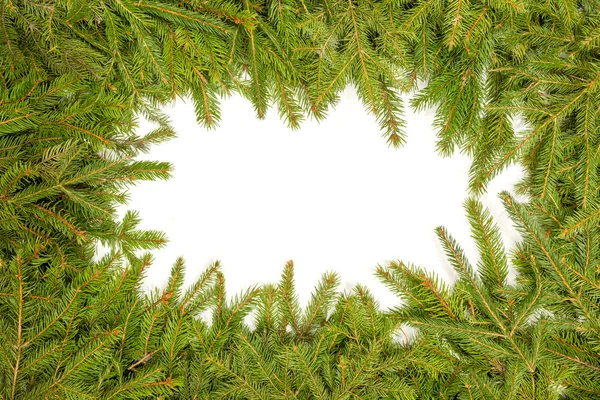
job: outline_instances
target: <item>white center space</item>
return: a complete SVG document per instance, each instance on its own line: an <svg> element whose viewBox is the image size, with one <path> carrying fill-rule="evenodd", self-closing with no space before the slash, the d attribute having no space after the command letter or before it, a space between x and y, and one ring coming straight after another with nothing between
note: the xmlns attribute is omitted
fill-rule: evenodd
<svg viewBox="0 0 600 400"><path fill-rule="evenodd" d="M183 256L186 262L186 283L192 283L208 265L218 259L222 263L228 295L232 296L252 285L278 281L286 261L294 260L296 284L301 304L305 305L320 277L328 269L341 275L342 289L350 289L358 283L366 285L384 308L400 303L374 276L375 267L393 260L411 262L437 273L448 282L456 278L433 231L436 226L444 225L463 247L474 264L477 257L462 204L467 196L469 158L460 154L444 159L435 152L436 137L432 126L434 110L415 114L406 106L407 142L401 149L390 148L382 136L374 116L365 112L352 87L345 90L339 103L321 123L307 119L299 130L291 130L280 120L276 109L271 109L265 120L258 120L250 103L237 95L222 102L222 121L216 130L207 130L197 125L193 104L179 100L167 110L179 137L156 147L141 159L168 161L174 164L174 177L168 181L146 182L132 188L130 204L122 209L139 210L143 221L140 228L165 231L169 241L166 248L154 252L155 261L148 273L145 288L165 286L171 267L177 256ZM521 175L520 167L511 167L493 181L482 201L497 219L507 244L511 246L518 237L496 193L511 189ZM141 131L149 130L150 124L141 124Z"/></svg>

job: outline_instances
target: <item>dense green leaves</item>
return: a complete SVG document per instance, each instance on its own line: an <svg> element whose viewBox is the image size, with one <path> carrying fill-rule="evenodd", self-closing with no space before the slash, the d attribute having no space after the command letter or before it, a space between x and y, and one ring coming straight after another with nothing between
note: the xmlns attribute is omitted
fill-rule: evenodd
<svg viewBox="0 0 600 400"><path fill-rule="evenodd" d="M421 269L393 263L386 269L380 269L379 274L389 286L396 286L398 281L407 282L401 293L411 301L396 311L399 318L418 328L422 335L443 338L444 345L440 350L454 358L461 368L460 378L466 390L477 393L477 398L546 398L558 398L558 393L552 389L551 383L562 378L560 370L552 366L546 348L551 338L551 324L539 314L548 300L547 293L542 294L543 277L537 264L530 264L528 274L533 280L523 280L511 285L507 281L507 271L506 258L497 229L488 213L475 200L467 200L466 206L474 238L478 246L480 261L479 269L475 270L459 246L445 229L439 228L437 232L450 263L456 271L459 278L450 289L433 277L428 275Z"/></svg>
<svg viewBox="0 0 600 400"><path fill-rule="evenodd" d="M600 4L597 0L333 0L155 1L111 0L0 1L0 399L294 398L299 399L597 399L600 395L599 202ZM290 128L298 128L306 118L324 119L348 84L354 87L366 110L376 118L386 141L394 147L405 142L402 95L413 91L412 108L436 107L438 149L444 156L459 150L471 156L470 191L478 195L505 166L519 161L527 172L518 189L531 200L524 205L504 193L505 206L524 238L509 255L491 216L475 198L464 203L479 257L473 265L447 230L437 229L441 244L459 279L451 285L423 269L398 261L377 269L378 276L403 302L392 310L383 311L365 286L340 293L337 274L324 273L306 307L300 305L295 291L292 261L285 266L279 283L252 288L232 298L226 295L224 277L217 262L188 287L183 287L184 261L177 259L166 287L145 295L140 284L152 258L138 252L160 248L165 242L164 233L138 230L139 216L132 210L117 220L116 207L127 203L127 187L141 180L167 179L172 169L168 163L136 160L136 156L175 135L160 107L179 96L192 99L199 124L210 129L220 122L219 100L235 92L250 100L259 119L273 106ZM155 125L145 136L135 133L139 116ZM94 262L94 250L99 242L111 248L110 254ZM404 333L407 325L417 330L411 338ZM524 128L519 130L513 121L524 120Z"/></svg>

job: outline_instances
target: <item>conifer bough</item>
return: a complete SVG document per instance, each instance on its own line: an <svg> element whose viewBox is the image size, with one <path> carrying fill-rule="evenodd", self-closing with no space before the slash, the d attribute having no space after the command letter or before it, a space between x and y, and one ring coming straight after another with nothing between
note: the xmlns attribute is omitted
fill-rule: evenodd
<svg viewBox="0 0 600 400"><path fill-rule="evenodd" d="M154 1L150 0L1 0L0 5L0 399L380 399L600 399L599 222L600 1L594 0L261 0ZM377 274L403 304L383 312L365 287L339 294L337 275L325 273L306 308L300 310L294 288L292 262L287 264L279 283L252 288L228 302L219 265L210 266L190 288L183 290L184 260L176 260L167 287L145 296L140 285L152 257L139 251L157 249L166 242L163 232L137 230L138 214L131 211L118 221L115 207L127 203L127 187L141 180L168 179L171 164L136 160L136 156L175 134L159 107L178 97L192 97L199 124L212 129L220 120L219 99L235 92L250 100L259 119L274 105L291 128L297 128L307 116L322 120L347 85L353 84L366 110L375 115L387 142L396 147L404 143L402 92L416 92L410 105L417 110L437 105L435 124L440 154L462 151L472 157L470 189L475 196L508 164L520 162L528 173L518 189L532 200L522 205L505 193L503 201L524 240L508 255L489 214L474 197L464 203L481 260L472 266L448 231L438 228L439 239L459 277L451 286L421 268L398 261L377 268ZM141 137L134 133L140 115L156 123L156 129ZM99 261L92 260L97 242L110 246L112 252ZM407 324L418 331L410 341L394 339ZM524 117L528 129L517 133L511 124L514 117ZM246 326L243 318L256 314L255 328ZM516 283L507 281L510 267L517 271ZM210 310L210 324L199 317Z"/></svg>

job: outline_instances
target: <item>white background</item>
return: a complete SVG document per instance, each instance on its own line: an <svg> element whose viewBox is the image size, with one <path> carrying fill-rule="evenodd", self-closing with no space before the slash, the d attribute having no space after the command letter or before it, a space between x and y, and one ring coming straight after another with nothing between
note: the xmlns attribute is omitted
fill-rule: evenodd
<svg viewBox="0 0 600 400"><path fill-rule="evenodd" d="M407 142L400 150L388 147L373 116L364 110L352 87L344 91L341 101L324 122L306 121L294 132L279 120L276 109L271 109L265 120L258 120L250 103L237 95L222 102L222 121L218 129L209 131L197 125L193 104L179 100L167 110L179 137L158 146L143 158L174 163L174 177L167 181L141 183L131 190L131 203L120 211L137 209L143 220L141 228L165 231L170 241L166 247L154 253L155 262L149 271L145 287L164 287L171 267L177 256L184 256L187 268L186 282L191 283L212 261L221 260L229 297L255 284L278 281L286 261L293 260L300 303L306 304L317 281L327 269L338 272L342 280L342 289L350 289L357 283L365 284L384 308L400 303L374 276L375 267L391 260L410 262L436 272L447 282L456 277L445 258L434 232L435 226L444 225L457 240L474 263L478 260L462 205L467 196L469 159L464 154L443 158L435 152L436 137L432 125L434 110L415 114L406 106ZM511 190L521 175L521 169L514 165L493 181L482 201L497 219L506 243L510 246L519 238L496 194L503 190ZM140 123L141 133L150 130L150 124Z"/></svg>

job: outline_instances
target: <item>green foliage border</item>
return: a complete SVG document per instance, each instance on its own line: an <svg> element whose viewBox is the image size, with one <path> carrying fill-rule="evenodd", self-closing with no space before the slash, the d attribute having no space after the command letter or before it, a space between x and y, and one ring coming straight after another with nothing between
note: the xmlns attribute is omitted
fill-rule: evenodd
<svg viewBox="0 0 600 400"><path fill-rule="evenodd" d="M598 199L600 75L600 4L595 0L327 0L235 1L73 0L45 1L3 0L0 11L0 399L35 398L287 398L592 399L600 397L598 274L600 209ZM532 200L521 205L505 192L502 200L524 238L511 255L506 254L493 221L475 198L464 203L482 261L473 267L443 227L436 231L459 280L450 287L418 267L398 262L377 269L377 274L403 301L402 307L383 313L365 287L358 286L349 294L337 294L337 276L326 273L305 310L299 310L293 285L293 264L287 264L279 284L250 289L228 303L219 266L213 264L187 292L182 289L183 260L176 261L167 287L148 296L140 295L140 283L152 257L137 252L161 247L166 239L161 232L138 230L139 217L134 211L117 221L116 206L127 202L127 187L141 180L168 179L170 164L135 160L136 155L175 135L159 108L176 97L191 96L201 125L211 128L220 121L219 98L236 91L250 101L260 119L273 104L290 127L297 128L307 116L324 119L346 85L353 84L366 109L375 115L390 146L404 143L401 93L413 90L421 79L427 82L410 103L416 110L435 105L440 154L462 151L472 157L470 191L477 196L508 163L520 162L527 172L518 189ZM419 329L415 340L402 346L391 339L404 323ZM156 129L140 138L134 132L139 114L158 124ZM96 242L108 245L112 252L98 262L92 262ZM522 115L530 126L523 132L513 132L511 120ZM250 331L242 322L253 309L258 313L256 330ZM516 285L506 284L509 261L519 274ZM197 317L209 309L213 313L210 325Z"/></svg>

